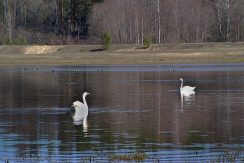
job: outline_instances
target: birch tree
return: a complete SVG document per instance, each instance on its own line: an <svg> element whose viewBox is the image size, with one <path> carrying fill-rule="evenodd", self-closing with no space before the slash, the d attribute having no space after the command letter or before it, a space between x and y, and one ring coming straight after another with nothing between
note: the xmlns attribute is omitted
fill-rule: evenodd
<svg viewBox="0 0 244 163"><path fill-rule="evenodd" d="M3 0L4 14L4 16L6 24L6 30L8 34L8 37L11 42L12 38L12 27L11 12L9 0Z"/></svg>
<svg viewBox="0 0 244 163"><path fill-rule="evenodd" d="M244 0L84 0L0 0L0 36L3 40L6 36L10 40L14 39L20 35L30 40L34 43L48 43L47 38L61 39L63 41L55 41L62 43L68 42L69 37L70 43L83 41L93 44L101 43L102 34L105 32L111 32L113 43L132 44L143 44L143 37L149 37L153 43L199 42L232 41L244 41Z"/></svg>
<svg viewBox="0 0 244 163"><path fill-rule="evenodd" d="M158 44L162 43L161 42L161 22L160 9L160 0L157 0L157 8L158 22Z"/></svg>

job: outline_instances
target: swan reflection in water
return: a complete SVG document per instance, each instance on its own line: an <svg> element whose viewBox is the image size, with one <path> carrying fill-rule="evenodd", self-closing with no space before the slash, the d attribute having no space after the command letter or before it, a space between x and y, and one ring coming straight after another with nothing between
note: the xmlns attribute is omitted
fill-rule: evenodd
<svg viewBox="0 0 244 163"><path fill-rule="evenodd" d="M75 101L71 107L71 112L72 110L71 115L73 120L73 124L76 125L81 125L82 123L83 127L83 131L86 133L87 133L88 127L87 121L88 113L88 106L86 100L86 96L91 93L85 92L84 91L82 98L83 96L83 103L79 101Z"/></svg>
<svg viewBox="0 0 244 163"><path fill-rule="evenodd" d="M191 105L195 98L195 91L190 91L186 92L182 93L184 92L180 92L181 98L181 102L180 100L181 104L181 107L180 112L182 112L183 114L184 110L184 104L187 105Z"/></svg>

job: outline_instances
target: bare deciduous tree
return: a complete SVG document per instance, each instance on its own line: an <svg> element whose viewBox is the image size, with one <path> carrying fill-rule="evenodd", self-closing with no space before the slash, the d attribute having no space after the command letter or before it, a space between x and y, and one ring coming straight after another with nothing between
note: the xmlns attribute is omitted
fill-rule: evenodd
<svg viewBox="0 0 244 163"><path fill-rule="evenodd" d="M113 43L132 44L138 44L143 43L143 38L148 37L155 43L187 42L244 41L244 0L149 0L78 0L42 0L38 1L34 0L0 0L0 28L5 30L4 34L0 32L1 37L10 39L18 37L21 33L21 36L31 40L36 43L48 43L49 35L59 40L66 40L66 42L60 41L57 43L72 43L72 41L67 41L67 39L80 41L84 40L88 43L101 43L102 34L105 32L110 32L113 39Z"/></svg>
<svg viewBox="0 0 244 163"><path fill-rule="evenodd" d="M11 12L9 0L3 0L4 14L5 22L6 24L6 28L8 32L8 37L10 41L12 38L12 25Z"/></svg>

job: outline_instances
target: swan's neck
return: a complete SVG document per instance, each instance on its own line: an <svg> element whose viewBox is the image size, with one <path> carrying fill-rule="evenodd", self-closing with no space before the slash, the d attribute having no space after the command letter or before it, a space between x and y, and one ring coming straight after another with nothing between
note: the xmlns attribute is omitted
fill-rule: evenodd
<svg viewBox="0 0 244 163"><path fill-rule="evenodd" d="M180 88L184 87L183 86L183 80L181 80L181 87Z"/></svg>
<svg viewBox="0 0 244 163"><path fill-rule="evenodd" d="M87 95L83 94L83 101L84 105L88 106L87 105L87 103L85 98L86 96Z"/></svg>

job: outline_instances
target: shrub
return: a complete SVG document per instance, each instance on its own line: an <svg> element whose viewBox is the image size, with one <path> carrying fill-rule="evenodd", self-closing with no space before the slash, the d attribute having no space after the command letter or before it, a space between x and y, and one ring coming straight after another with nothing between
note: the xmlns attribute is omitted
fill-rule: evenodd
<svg viewBox="0 0 244 163"><path fill-rule="evenodd" d="M27 44L27 40L24 38L20 38L12 40L12 45L26 45Z"/></svg>
<svg viewBox="0 0 244 163"><path fill-rule="evenodd" d="M111 34L109 32L105 32L103 35L103 42L105 49L109 49L111 45L112 41Z"/></svg>
<svg viewBox="0 0 244 163"><path fill-rule="evenodd" d="M7 38L3 40L3 44L6 45L26 45L27 44L27 40L24 38L12 39L12 40L8 38Z"/></svg>
<svg viewBox="0 0 244 163"><path fill-rule="evenodd" d="M16 45L27 45L27 40L24 38L19 38L18 40L18 44Z"/></svg>
<svg viewBox="0 0 244 163"><path fill-rule="evenodd" d="M151 46L151 42L150 38L146 37L144 37L143 40L143 44L144 48L149 48Z"/></svg>
<svg viewBox="0 0 244 163"><path fill-rule="evenodd" d="M3 44L6 45L13 45L13 41L11 39L7 38L3 40Z"/></svg>

